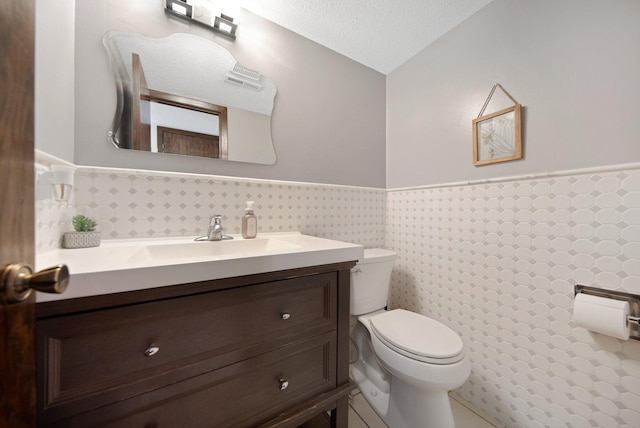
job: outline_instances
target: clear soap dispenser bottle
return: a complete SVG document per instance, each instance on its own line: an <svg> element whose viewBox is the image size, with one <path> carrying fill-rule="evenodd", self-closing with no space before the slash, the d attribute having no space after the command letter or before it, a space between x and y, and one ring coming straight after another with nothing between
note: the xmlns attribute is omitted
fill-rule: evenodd
<svg viewBox="0 0 640 428"><path fill-rule="evenodd" d="M255 216L253 207L254 201L247 201L246 203L245 214L242 219L242 238L249 239L257 237L257 217Z"/></svg>

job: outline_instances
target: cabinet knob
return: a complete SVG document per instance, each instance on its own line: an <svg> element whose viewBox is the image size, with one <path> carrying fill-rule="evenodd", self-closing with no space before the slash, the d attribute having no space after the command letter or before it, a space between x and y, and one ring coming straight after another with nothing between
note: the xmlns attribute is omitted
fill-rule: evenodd
<svg viewBox="0 0 640 428"><path fill-rule="evenodd" d="M281 319L283 320L287 320L291 318L291 314L286 312L281 314Z"/></svg>
<svg viewBox="0 0 640 428"><path fill-rule="evenodd" d="M154 345L150 345L144 352L144 356L149 357L156 355L159 351L160 349L159 347Z"/></svg>
<svg viewBox="0 0 640 428"><path fill-rule="evenodd" d="M280 390L284 390L288 388L289 384L290 383L283 378L280 378L279 381L279 386Z"/></svg>

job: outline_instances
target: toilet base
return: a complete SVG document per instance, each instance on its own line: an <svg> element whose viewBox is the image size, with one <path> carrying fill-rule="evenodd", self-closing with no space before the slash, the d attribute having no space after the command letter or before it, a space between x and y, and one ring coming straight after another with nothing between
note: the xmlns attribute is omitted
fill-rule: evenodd
<svg viewBox="0 0 640 428"><path fill-rule="evenodd" d="M355 327L353 339L359 351L358 360L351 367L351 376L359 388L363 396L373 409L390 428L455 428L447 389L426 389L424 385L417 386L389 373L380 363L372 348L369 333L363 325L359 324Z"/></svg>
<svg viewBox="0 0 640 428"><path fill-rule="evenodd" d="M426 391L391 376L389 387L386 391L370 379L365 377L361 364L355 364L352 368L352 376L359 388L362 395L377 414L390 428L455 428L449 396L447 392Z"/></svg>
<svg viewBox="0 0 640 428"><path fill-rule="evenodd" d="M354 367L351 372L354 382L356 382L361 393L366 400L379 417L383 419L388 412L389 402L389 393L388 388L385 390L375 383L366 377L362 371Z"/></svg>
<svg viewBox="0 0 640 428"><path fill-rule="evenodd" d="M390 428L455 428L451 406L448 393L444 392L426 391L404 382L396 378L392 378L390 384L390 390L385 391L369 379L365 378L363 372L357 368L353 368L351 373L362 395L371 407Z"/></svg>
<svg viewBox="0 0 640 428"><path fill-rule="evenodd" d="M455 428L451 406L447 391L430 391L419 388L392 376L391 383L391 389L388 413L384 420L390 428L413 428L417 427L428 428Z"/></svg>

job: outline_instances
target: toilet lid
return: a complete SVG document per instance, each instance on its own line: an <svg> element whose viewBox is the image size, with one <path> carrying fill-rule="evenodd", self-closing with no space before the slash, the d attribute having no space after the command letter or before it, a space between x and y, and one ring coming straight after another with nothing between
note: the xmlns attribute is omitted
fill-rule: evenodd
<svg viewBox="0 0 640 428"><path fill-rule="evenodd" d="M400 309L396 309L371 317L370 322L374 334L386 345L404 355L421 361L444 364L449 364L462 359L463 343L458 334L443 324L426 316Z"/></svg>

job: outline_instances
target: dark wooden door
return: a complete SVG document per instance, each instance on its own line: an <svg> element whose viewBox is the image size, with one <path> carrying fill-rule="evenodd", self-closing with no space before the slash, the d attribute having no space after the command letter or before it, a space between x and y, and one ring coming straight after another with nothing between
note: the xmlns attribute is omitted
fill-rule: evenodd
<svg viewBox="0 0 640 428"><path fill-rule="evenodd" d="M170 153L215 158L220 158L219 141L219 137L209 134L198 133L184 130L158 126L158 151L164 153Z"/></svg>
<svg viewBox="0 0 640 428"><path fill-rule="evenodd" d="M34 87L34 0L2 0L0 4L0 267L17 262L24 262L34 265L34 171L33 167L34 131L33 109ZM34 326L35 298L33 294L25 303L8 305L0 303L0 428L32 427L36 426Z"/></svg>

